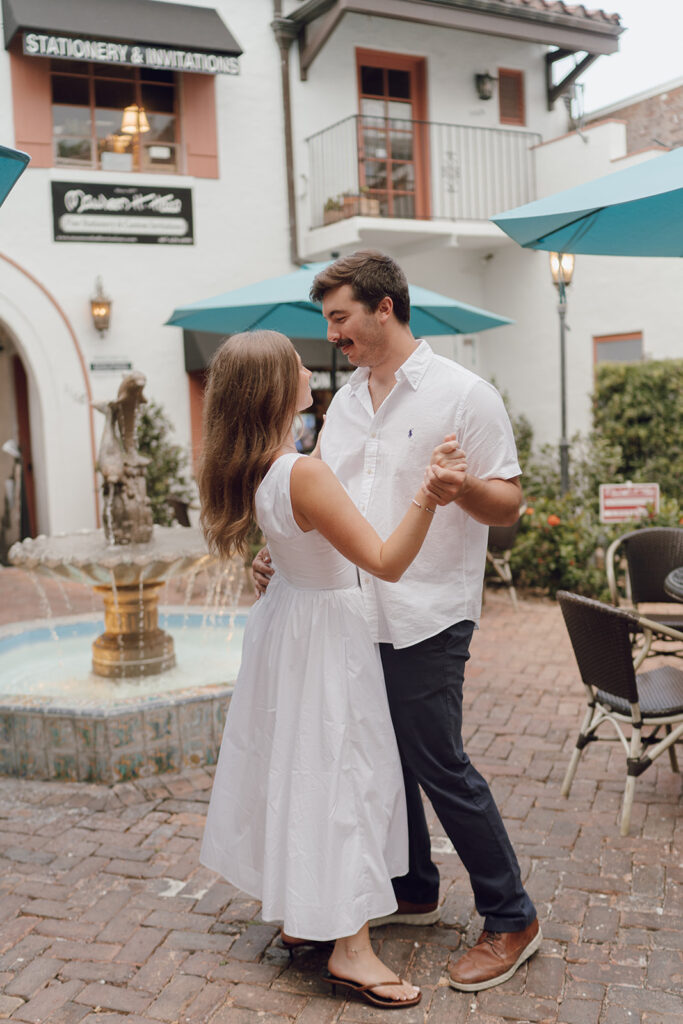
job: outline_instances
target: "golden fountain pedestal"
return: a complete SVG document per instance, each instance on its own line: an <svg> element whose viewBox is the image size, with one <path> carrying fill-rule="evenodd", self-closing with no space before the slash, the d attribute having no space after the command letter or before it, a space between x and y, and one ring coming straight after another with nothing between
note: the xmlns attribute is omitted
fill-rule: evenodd
<svg viewBox="0 0 683 1024"><path fill-rule="evenodd" d="M95 591L102 594L104 602L105 630L92 644L92 669L94 674L110 678L132 678L159 674L176 666L173 638L158 626L158 601L163 582L153 582L132 586L118 586L115 591L109 586L95 586Z"/></svg>

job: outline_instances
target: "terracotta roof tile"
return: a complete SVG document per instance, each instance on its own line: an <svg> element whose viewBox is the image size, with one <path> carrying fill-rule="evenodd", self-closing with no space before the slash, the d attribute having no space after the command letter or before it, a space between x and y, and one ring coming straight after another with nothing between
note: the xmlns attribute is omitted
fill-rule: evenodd
<svg viewBox="0 0 683 1024"><path fill-rule="evenodd" d="M582 4L572 4L566 3L562 0L499 0L500 3L506 4L511 7L525 8L555 14L562 14L572 17L594 21L601 21L619 26L621 22L620 16L617 12L611 14L601 9L591 9Z"/></svg>

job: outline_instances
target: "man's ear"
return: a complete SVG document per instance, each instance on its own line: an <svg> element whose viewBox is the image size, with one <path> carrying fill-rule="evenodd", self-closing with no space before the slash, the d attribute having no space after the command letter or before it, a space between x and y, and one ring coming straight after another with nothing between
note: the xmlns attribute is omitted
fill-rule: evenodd
<svg viewBox="0 0 683 1024"><path fill-rule="evenodd" d="M376 311L380 317L380 322L385 323L389 318L393 311L393 301L390 296L385 296L379 303Z"/></svg>

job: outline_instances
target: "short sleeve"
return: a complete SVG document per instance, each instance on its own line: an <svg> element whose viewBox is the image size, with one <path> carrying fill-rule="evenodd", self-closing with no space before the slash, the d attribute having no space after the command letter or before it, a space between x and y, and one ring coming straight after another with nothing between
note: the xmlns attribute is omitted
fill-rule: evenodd
<svg viewBox="0 0 683 1024"><path fill-rule="evenodd" d="M478 379L471 388L462 406L460 421L456 429L456 436L467 457L468 471L480 479L511 479L521 474L512 427L502 399L495 387L482 379Z"/></svg>

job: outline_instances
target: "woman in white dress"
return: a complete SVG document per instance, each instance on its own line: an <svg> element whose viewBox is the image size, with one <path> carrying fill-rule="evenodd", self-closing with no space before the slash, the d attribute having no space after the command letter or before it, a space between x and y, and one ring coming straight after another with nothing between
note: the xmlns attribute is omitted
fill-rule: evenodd
<svg viewBox="0 0 683 1024"><path fill-rule="evenodd" d="M398 978L371 950L368 922L397 908L390 879L408 871L408 840L401 768L387 702L380 660L365 620L356 566L385 580L396 581L418 553L436 509L421 487L406 502L406 515L385 542L364 519L330 469L321 460L297 454L292 437L293 417L312 403L309 377L289 339L273 331L236 335L225 341L212 360L205 401L203 450L199 474L203 526L211 548L226 556L243 551L254 517L266 536L276 576L251 612L245 630L241 668L229 708L200 855L201 862L262 902L263 919L283 921L283 934L316 941L334 941L326 981L352 989L377 1006L392 1008L416 1005L421 991Z"/></svg>

